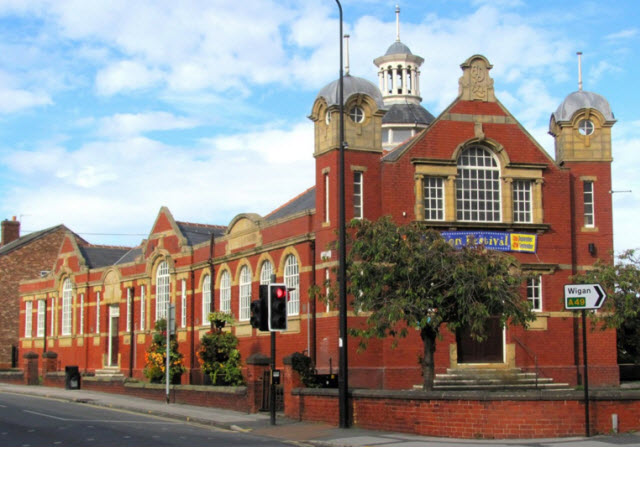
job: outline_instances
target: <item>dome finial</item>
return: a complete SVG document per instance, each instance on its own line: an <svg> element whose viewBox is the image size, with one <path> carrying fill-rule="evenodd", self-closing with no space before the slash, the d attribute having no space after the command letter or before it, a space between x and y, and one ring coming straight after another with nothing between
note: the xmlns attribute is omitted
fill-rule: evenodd
<svg viewBox="0 0 640 480"><path fill-rule="evenodd" d="M578 87L579 91L582 91L582 75L581 60L582 52L577 52L578 60Z"/></svg>
<svg viewBox="0 0 640 480"><path fill-rule="evenodd" d="M396 17L396 41L400 42L400 28L399 19L400 9L399 5L396 5L396 11L395 9Z"/></svg>

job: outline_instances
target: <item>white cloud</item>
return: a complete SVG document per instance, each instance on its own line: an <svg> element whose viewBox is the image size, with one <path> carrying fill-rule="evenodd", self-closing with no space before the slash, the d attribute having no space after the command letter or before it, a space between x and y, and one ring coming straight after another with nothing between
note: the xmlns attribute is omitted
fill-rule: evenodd
<svg viewBox="0 0 640 480"><path fill-rule="evenodd" d="M127 60L114 63L99 71L96 77L96 88L99 94L104 95L112 95L122 91L142 89L151 87L159 83L162 77L162 73L158 70L149 68L137 62Z"/></svg>
<svg viewBox="0 0 640 480"><path fill-rule="evenodd" d="M99 134L108 137L127 137L136 136L144 132L188 129L196 126L200 123L194 119L183 117L179 117L167 112L147 112L149 113L129 114L118 114L100 120Z"/></svg>

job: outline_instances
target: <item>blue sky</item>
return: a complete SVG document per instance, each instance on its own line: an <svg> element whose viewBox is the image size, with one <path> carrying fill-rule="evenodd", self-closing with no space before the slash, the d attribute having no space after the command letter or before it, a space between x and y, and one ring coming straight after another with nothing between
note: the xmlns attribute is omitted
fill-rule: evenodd
<svg viewBox="0 0 640 480"><path fill-rule="evenodd" d="M0 218L20 217L23 233L63 223L95 244L137 245L148 233L161 206L167 206L178 220L226 225L238 212L253 212L264 215L314 184L312 124L307 118L318 90L338 76L338 10L334 0L245 0L238 2L218 0L0 0ZM578 83L576 51L583 51L583 88L607 97L618 122L613 128L613 184L616 191L633 190L613 194L616 251L640 246L638 151L640 147L640 97L636 86L640 72L640 4L635 0L610 2L477 0L414 1L400 2L400 39L425 60L420 74L423 106L436 116L456 97L461 63L474 53L484 54L492 64L497 97L553 157L553 139L547 134L550 115ZM350 73L377 82L373 59L383 54L396 37L394 0L343 0L344 32L350 34Z"/></svg>

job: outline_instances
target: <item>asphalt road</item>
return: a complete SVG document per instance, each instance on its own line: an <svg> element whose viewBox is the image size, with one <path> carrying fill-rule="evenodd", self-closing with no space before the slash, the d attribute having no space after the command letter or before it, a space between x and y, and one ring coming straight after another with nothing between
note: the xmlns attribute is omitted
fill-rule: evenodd
<svg viewBox="0 0 640 480"><path fill-rule="evenodd" d="M66 402L52 399L0 392L0 447L162 447L263 447L292 446L292 444L275 439L242 432L238 432L197 425L169 419L76 403Z"/></svg>

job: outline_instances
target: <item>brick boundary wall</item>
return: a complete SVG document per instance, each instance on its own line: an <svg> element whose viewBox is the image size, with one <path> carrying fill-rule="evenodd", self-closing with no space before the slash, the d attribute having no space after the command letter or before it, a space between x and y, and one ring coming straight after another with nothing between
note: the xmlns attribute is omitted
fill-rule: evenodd
<svg viewBox="0 0 640 480"><path fill-rule="evenodd" d="M354 390L350 392L349 406L352 425L362 428L440 437L496 439L539 438L555 438L585 435L585 412L582 391L553 392L533 391L515 393L493 392L437 392ZM612 415L616 414L618 418L618 433L640 431L640 391L613 390L590 391L590 434L612 434ZM338 393L336 389L325 390L298 388L291 391L285 399L287 416L302 421L317 421L338 425Z"/></svg>

